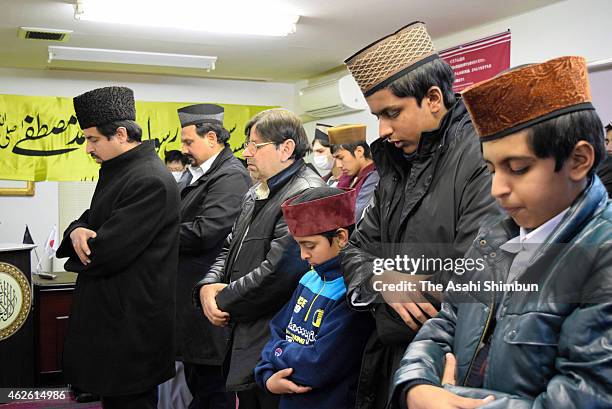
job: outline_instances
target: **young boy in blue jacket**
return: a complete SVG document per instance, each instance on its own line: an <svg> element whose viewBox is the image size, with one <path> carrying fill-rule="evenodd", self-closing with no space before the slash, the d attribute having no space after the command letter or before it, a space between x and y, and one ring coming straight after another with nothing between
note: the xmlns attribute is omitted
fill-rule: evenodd
<svg viewBox="0 0 612 409"><path fill-rule="evenodd" d="M345 246L354 223L356 194L354 190L348 191L330 187L321 187L310 190L295 198L289 200L282 205L282 210L290 232L300 246L302 258L311 264L311 270L303 276L292 298L270 323L271 338L262 351L261 360L255 369L255 378L259 386L270 393L280 394L280 409L351 409L355 406L356 389L362 354L366 342L373 328L373 321L369 315L351 310L345 300L346 290L338 256L340 249Z"/></svg>
<svg viewBox="0 0 612 409"><path fill-rule="evenodd" d="M586 62L582 57L561 57L547 62L518 68L466 89L463 98L481 140L483 156L492 175L491 193L508 216L484 223L465 258L484 260L484 268L469 275L454 275L455 284L482 284L482 290L448 290L440 313L424 325L406 351L394 379L394 404L412 409L484 408L528 409L612 408L612 345L612 208L605 189L594 170L605 156L603 126L591 103Z"/></svg>

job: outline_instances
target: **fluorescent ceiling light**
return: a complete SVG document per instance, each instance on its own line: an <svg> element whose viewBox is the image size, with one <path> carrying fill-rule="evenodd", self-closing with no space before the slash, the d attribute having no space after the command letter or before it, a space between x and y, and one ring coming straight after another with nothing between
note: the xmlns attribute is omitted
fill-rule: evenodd
<svg viewBox="0 0 612 409"><path fill-rule="evenodd" d="M295 31L295 27L300 17L298 13L289 9L277 0L180 0L153 3L149 0L76 0L75 11L74 15L76 19L137 26L159 27L194 30L221 33L278 36L284 36Z"/></svg>
<svg viewBox="0 0 612 409"><path fill-rule="evenodd" d="M129 51L102 49L53 46L49 46L48 51L49 55L48 62L55 60L96 62L105 63L134 64L138 65L159 66L205 69L209 71L215 68L215 63L218 57L208 56L159 53L149 52Z"/></svg>

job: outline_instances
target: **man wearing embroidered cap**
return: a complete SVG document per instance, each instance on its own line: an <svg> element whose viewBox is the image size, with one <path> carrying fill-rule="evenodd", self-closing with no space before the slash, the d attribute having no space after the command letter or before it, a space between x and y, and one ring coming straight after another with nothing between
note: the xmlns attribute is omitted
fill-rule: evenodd
<svg viewBox="0 0 612 409"><path fill-rule="evenodd" d="M64 351L64 372L69 383L81 390L101 395L103 408L157 408L157 385L174 376L174 350L173 331L175 311L175 286L178 250L179 197L177 184L158 156L152 141L141 142L141 128L137 126L133 91L122 87L107 87L94 90L74 98L74 106L77 118L87 141L86 150L101 166L97 186L89 209L66 229L63 240L57 252L58 257L68 257L65 268L78 274Z"/></svg>
<svg viewBox="0 0 612 409"><path fill-rule="evenodd" d="M505 283L510 288L466 292L448 290L441 312L425 324L407 350L394 380L394 404L412 409L432 408L609 408L612 401L609 384L612 373L612 355L608 344L612 334L612 207L602 184L594 171L605 154L603 126L591 103L586 62L582 57L563 57L513 70L463 90L463 96L482 144L484 158L492 174L491 194L507 214L488 221L480 230L465 258L489 258L483 270L455 278L458 283ZM518 284L534 288L516 290Z"/></svg>
<svg viewBox="0 0 612 409"><path fill-rule="evenodd" d="M181 192L179 246L179 261L176 294L177 317L176 322L177 350L176 359L183 363L186 382L194 398L189 409L221 409L235 407L234 395L225 392L225 382L222 372L222 365L227 343L227 329L213 326L192 302L192 292L195 285L208 271L221 251L224 239L230 232L233 224L239 213L242 200L250 185L250 178L245 168L234 155L229 145L230 133L223 127L224 107L213 104L199 104L180 108L177 113L181 124L181 139L183 152L191 162L179 181Z"/></svg>
<svg viewBox="0 0 612 409"><path fill-rule="evenodd" d="M339 188L354 188L356 192L355 222L359 221L362 217L365 209L371 201L374 191L379 179L375 164L372 158L370 147L366 140L366 125L355 124L353 125L345 125L334 127L329 129L329 137L332 144L331 149L334 158L338 167L343 172L337 186Z"/></svg>
<svg viewBox="0 0 612 409"><path fill-rule="evenodd" d="M311 265L311 270L303 276L291 299L270 323L271 335L261 354L261 360L255 369L255 377L259 386L267 392L280 395L280 409L353 409L355 405L357 382L363 349L374 325L369 313L359 313L350 309L345 299L346 290L338 256L340 249L345 246L354 225L356 190L344 191L336 188L322 187L309 190L296 198L287 200L281 207L290 232L300 246L301 257Z"/></svg>
<svg viewBox="0 0 612 409"><path fill-rule="evenodd" d="M481 219L499 211L487 190L490 181L470 119L463 103L452 91L454 75L449 65L439 58L423 23L415 22L369 45L344 62L360 87L372 112L379 120L379 139L370 145L380 179L374 194L374 200L342 254L343 267L348 285L347 294L353 307L374 309L378 333L370 340L364 359L358 401L359 408L385 408L389 383L403 352L421 325L438 311L430 302L415 303L412 297L401 299L373 290L374 262L402 257L437 259L455 259L462 256L475 236ZM411 274L429 274L421 270Z"/></svg>

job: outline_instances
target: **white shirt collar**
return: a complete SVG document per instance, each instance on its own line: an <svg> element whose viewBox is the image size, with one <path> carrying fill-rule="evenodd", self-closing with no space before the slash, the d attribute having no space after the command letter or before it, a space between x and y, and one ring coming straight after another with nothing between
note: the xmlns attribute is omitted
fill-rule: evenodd
<svg viewBox="0 0 612 409"><path fill-rule="evenodd" d="M190 183L191 185L196 181L208 171L212 165L214 161L220 153L219 151L218 153L214 155L207 160L203 162L200 166L195 167L189 166L188 169L192 175L192 179Z"/></svg>
<svg viewBox="0 0 612 409"><path fill-rule="evenodd" d="M561 221L569 209L568 207L557 215L535 229L530 231L521 227L519 235L504 243L501 247L504 250L513 252L511 248L517 248L517 245L520 246L517 250L524 249L524 246L530 244L540 244L545 242L548 237Z"/></svg>

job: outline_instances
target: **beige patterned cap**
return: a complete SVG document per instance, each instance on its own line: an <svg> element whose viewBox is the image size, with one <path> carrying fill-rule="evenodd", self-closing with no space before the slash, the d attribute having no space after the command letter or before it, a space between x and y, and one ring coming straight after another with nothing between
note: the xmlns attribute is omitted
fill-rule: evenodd
<svg viewBox="0 0 612 409"><path fill-rule="evenodd" d="M366 97L385 87L406 73L429 61L439 58L423 22L414 22L397 31L369 45L345 60L345 64Z"/></svg>

